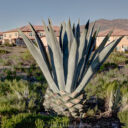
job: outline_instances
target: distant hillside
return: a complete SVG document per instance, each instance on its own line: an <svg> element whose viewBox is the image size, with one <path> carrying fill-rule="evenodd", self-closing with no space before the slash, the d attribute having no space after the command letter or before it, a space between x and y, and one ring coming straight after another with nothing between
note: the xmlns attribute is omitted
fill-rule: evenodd
<svg viewBox="0 0 128 128"><path fill-rule="evenodd" d="M119 29L128 30L128 19L117 19L113 20L99 19L100 20L96 20L96 27L97 29L100 25L101 28L100 31L103 31L114 28ZM94 23L93 21L90 25L92 26L93 22ZM83 24L81 27L83 28Z"/></svg>

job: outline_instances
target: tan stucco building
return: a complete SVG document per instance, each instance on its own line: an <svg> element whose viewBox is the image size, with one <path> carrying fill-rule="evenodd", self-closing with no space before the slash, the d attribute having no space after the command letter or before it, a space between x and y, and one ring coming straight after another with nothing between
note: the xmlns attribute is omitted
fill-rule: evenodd
<svg viewBox="0 0 128 128"><path fill-rule="evenodd" d="M0 32L0 44L2 44L3 38L3 34L4 33Z"/></svg>
<svg viewBox="0 0 128 128"><path fill-rule="evenodd" d="M122 52L127 51L128 49L128 30L116 29L114 29L112 34L110 38L107 43L107 44L113 41L114 40L118 39L120 36L124 35L124 37L118 45L117 44L116 50ZM15 29L1 33L0 34L1 35L0 42L4 43L2 44L8 43L10 44L23 43L23 41L19 34L17 29ZM47 47L47 43L45 34L43 26L36 26L38 25L34 26L35 29L38 33L41 39L44 44L45 47ZM96 41L96 47L98 47L101 43L104 38L111 30L109 29L110 30L106 30L99 33ZM23 26L25 27L21 27L20 29L29 39L34 40L34 36L33 36L31 31L30 26ZM59 28L58 26L54 26L53 28L56 34L58 41L59 39Z"/></svg>
<svg viewBox="0 0 128 128"><path fill-rule="evenodd" d="M18 29L14 29L9 31L3 32L3 36L2 43L5 44L6 43L10 44L23 43L23 41L18 32ZM44 44L44 46L47 46L46 38L43 26L40 26L34 25L34 27L36 31L40 37ZM21 27L20 29L23 33L24 32L25 35L30 39L34 41L34 37L30 28L30 26L23 26L25 27ZM55 26L53 27L54 31L55 32L57 37L60 35L58 35L59 29L59 27L57 26Z"/></svg>
<svg viewBox="0 0 128 128"><path fill-rule="evenodd" d="M116 29L114 29L112 34L107 43L108 44L114 40L118 39L120 36L124 36L124 37L118 45L117 44L116 50L121 52L128 51L128 30ZM98 47L100 45L104 38L111 30L110 29L105 31L100 32L97 38L96 43L96 47Z"/></svg>

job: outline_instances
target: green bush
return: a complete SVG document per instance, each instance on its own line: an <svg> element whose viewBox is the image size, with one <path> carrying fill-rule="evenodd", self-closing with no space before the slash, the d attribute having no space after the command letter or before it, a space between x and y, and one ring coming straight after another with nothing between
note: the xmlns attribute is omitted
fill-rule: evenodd
<svg viewBox="0 0 128 128"><path fill-rule="evenodd" d="M128 111L123 111L125 112L119 112L118 115L118 119L119 117L121 124L122 122L124 126L121 127L123 128L128 128Z"/></svg>
<svg viewBox="0 0 128 128"><path fill-rule="evenodd" d="M6 50L0 49L0 56L2 54L6 54L10 53L10 52Z"/></svg>
<svg viewBox="0 0 128 128"><path fill-rule="evenodd" d="M1 123L1 128L44 128L42 127L49 128L65 128L69 126L69 119L66 117L57 117L47 116L43 116L39 114L23 113L22 114L14 115L13 114L11 118L7 117L3 117Z"/></svg>
<svg viewBox="0 0 128 128"><path fill-rule="evenodd" d="M15 106L10 106L10 104L4 104L0 105L0 114L3 116L9 116L14 114L18 114L19 113L19 109Z"/></svg>
<svg viewBox="0 0 128 128"><path fill-rule="evenodd" d="M10 44L8 40L2 45L9 47L12 47L17 46L13 43Z"/></svg>
<svg viewBox="0 0 128 128"><path fill-rule="evenodd" d="M108 58L106 62L107 64L108 62L117 64L124 63L125 65L125 61L128 60L128 58L123 54L125 53L117 52L113 52Z"/></svg>
<svg viewBox="0 0 128 128"><path fill-rule="evenodd" d="M26 81L20 80L6 80L4 81L0 81L0 114L3 115L9 115L14 113L27 112L34 112L41 111L43 108L42 104L43 100L43 96L45 92L47 85L46 83L42 84L38 82L30 83Z"/></svg>
<svg viewBox="0 0 128 128"><path fill-rule="evenodd" d="M103 64L100 68L99 72L107 70L112 69L118 68L118 65L114 63L108 63L110 62Z"/></svg>
<svg viewBox="0 0 128 128"><path fill-rule="evenodd" d="M23 54L22 52L21 59L23 60L21 61L25 63L26 62L29 64L36 64L35 61L32 56L28 50L26 50Z"/></svg>

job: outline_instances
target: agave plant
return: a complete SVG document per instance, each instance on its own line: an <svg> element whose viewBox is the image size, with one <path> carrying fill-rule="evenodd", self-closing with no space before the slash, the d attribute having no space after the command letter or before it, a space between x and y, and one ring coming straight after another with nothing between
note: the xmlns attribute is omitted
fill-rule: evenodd
<svg viewBox="0 0 128 128"><path fill-rule="evenodd" d="M106 46L106 44L112 32L108 33L98 48L94 51L96 40L99 30L95 30L95 23L90 30L89 24L89 20L84 28L81 34L80 27L80 22L76 25L71 26L70 19L67 24L63 22L60 27L60 31L59 42L57 39L54 31L52 27L52 23L50 18L47 26L43 20L43 26L45 31L48 47L48 54L43 44L43 43L32 25L30 24L31 29L34 36L37 44L34 44L23 32L19 30L19 32L25 43L41 69L48 83L48 87L45 95L45 99L43 105L47 111L53 111L58 114L73 117L80 117L84 116L84 106L86 102L86 95L84 89L92 77L98 70L99 68L110 54L123 37L123 36L116 40L115 40Z"/></svg>
<svg viewBox="0 0 128 128"><path fill-rule="evenodd" d="M122 101L121 96L122 98L120 90L120 86L118 85L114 82L112 83L110 83L107 88L106 93L106 104L105 102L106 112L105 111L106 115L110 116L112 113L117 113L119 110L121 106L121 99Z"/></svg>

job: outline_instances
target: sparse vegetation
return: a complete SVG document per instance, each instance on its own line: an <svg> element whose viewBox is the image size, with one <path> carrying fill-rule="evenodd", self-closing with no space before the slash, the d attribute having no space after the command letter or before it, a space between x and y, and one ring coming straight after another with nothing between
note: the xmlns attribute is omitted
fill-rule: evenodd
<svg viewBox="0 0 128 128"><path fill-rule="evenodd" d="M69 125L70 119L66 117L59 117L47 115L41 113L45 113L42 103L43 101L43 96L45 93L47 86L46 81L40 69L35 62L35 61L26 48L22 48L17 51L17 56L14 56L15 49L13 48L17 49L17 47L11 47L6 51L7 47L4 46L4 51L1 52L2 59L0 61L1 68L0 73L0 103L1 127L4 128L16 128L14 127L23 128L24 126L38 128L42 127L46 127L47 124L50 127L57 126L61 127L65 126L65 127ZM127 128L127 122L128 118L127 114L128 110L128 98L127 94L128 90L128 63L127 65L128 58L126 53L119 53L113 52L111 56L107 60L100 69L100 70L93 78L87 86L85 90L87 97L87 108L85 117L88 117L84 120L87 124L88 120L91 124L92 119L89 119L95 117L96 122L104 122L101 120L97 120L97 117L108 116L111 118L117 114L117 115L120 120L120 122L124 124L123 128ZM116 87L120 90L120 94L122 98L117 101L114 94L113 97L108 97L111 93L116 91ZM90 103L91 100L94 103ZM106 103L110 103L107 106ZM117 121L117 119L114 120ZM117 110L115 111L112 110Z"/></svg>
<svg viewBox="0 0 128 128"><path fill-rule="evenodd" d="M0 49L0 55L7 54L9 53L9 51Z"/></svg>
<svg viewBox="0 0 128 128"><path fill-rule="evenodd" d="M45 128L43 127L48 128L68 128L69 124L69 119L66 117L55 117L47 116L43 116L39 114L34 114L26 113L22 113L24 114L13 115L9 118L7 117L3 117L2 120L2 128Z"/></svg>

